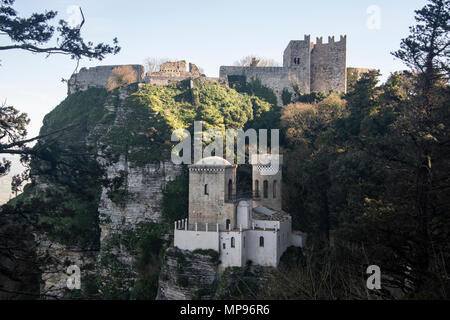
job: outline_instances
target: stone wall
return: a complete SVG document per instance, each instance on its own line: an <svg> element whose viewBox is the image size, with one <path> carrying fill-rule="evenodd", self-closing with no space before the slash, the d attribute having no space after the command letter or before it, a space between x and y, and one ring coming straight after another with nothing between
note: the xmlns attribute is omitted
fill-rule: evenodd
<svg viewBox="0 0 450 320"><path fill-rule="evenodd" d="M285 89L294 94L294 91L292 85L297 82L302 83L301 90L307 90L305 83L302 79L301 72L298 68L289 69L281 67L248 67L226 66L220 66L220 79L227 81L228 76L245 76L247 81L259 79L262 85L272 89L277 98L278 105L282 105L282 100L281 98L283 90Z"/></svg>
<svg viewBox="0 0 450 320"><path fill-rule="evenodd" d="M283 102L281 98L283 90L288 90L291 94L295 94L293 85L297 85L300 92L305 94L316 91L323 92L335 91L338 92L346 92L346 36L341 36L340 41L335 42L333 37L329 37L329 43L323 43L322 38L318 38L316 44L312 43L309 35L305 35L304 40L294 40L290 41L283 54L283 67L256 67L220 66L220 79L227 80L229 76L245 76L247 81L254 79L259 79L263 85L273 90L277 98L279 107Z"/></svg>
<svg viewBox="0 0 450 320"><path fill-rule="evenodd" d="M311 92L327 92L331 90L338 92L346 92L346 81L347 77L346 70L346 36L341 36L340 41L335 41L334 37L329 37L328 43L323 43L322 38L318 38L311 53Z"/></svg>
<svg viewBox="0 0 450 320"><path fill-rule="evenodd" d="M148 72L145 77L144 81L149 84L160 86L168 85L168 84L181 81L192 78L201 77L205 77L201 73L200 69L193 63L189 63L189 69L190 70L186 71L186 61L182 60L181 61L171 62L166 62L161 65L160 71L156 72Z"/></svg>
<svg viewBox="0 0 450 320"><path fill-rule="evenodd" d="M108 65L110 66L100 66L89 68L83 68L77 73L72 75L68 82L68 94L74 93L78 91L86 90L90 88L106 88L110 77L114 69L122 65ZM136 77L135 82L142 82L144 78L144 67L141 65L123 65L131 67L135 72Z"/></svg>
<svg viewBox="0 0 450 320"><path fill-rule="evenodd" d="M233 189L235 193L235 168L222 168L218 167L213 169L208 167L203 168L192 165L189 170L189 224L200 223L208 223L214 226L219 223L221 229L225 228L226 220L229 219L233 227L235 224L235 203L227 203L227 192L226 182L229 180L225 177L233 177ZM205 185L208 185L208 194L205 194Z"/></svg>
<svg viewBox="0 0 450 320"><path fill-rule="evenodd" d="M356 78L357 80L361 78L362 75L371 71L375 71L377 69L364 68L348 67L347 70L347 74L352 74L356 75Z"/></svg>

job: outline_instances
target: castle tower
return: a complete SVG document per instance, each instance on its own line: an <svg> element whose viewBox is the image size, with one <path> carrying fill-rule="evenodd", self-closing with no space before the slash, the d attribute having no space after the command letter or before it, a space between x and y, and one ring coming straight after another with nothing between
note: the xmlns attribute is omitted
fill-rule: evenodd
<svg viewBox="0 0 450 320"><path fill-rule="evenodd" d="M284 52L283 59L283 68L289 68L289 77L292 83L297 83L303 93L310 93L310 76L311 54L312 47L313 45L310 40L310 35L305 35L303 40L294 40L290 41Z"/></svg>
<svg viewBox="0 0 450 320"><path fill-rule="evenodd" d="M207 223L215 228L217 223L222 230L226 228L235 228L236 224L236 212L234 203L236 192L236 165L232 165L226 160L217 156L213 156L202 159L193 165L189 165L189 225L197 223L203 225Z"/></svg>
<svg viewBox="0 0 450 320"><path fill-rule="evenodd" d="M311 82L310 86L311 92L323 92L327 93L331 90L337 92L346 92L347 73L346 70L346 47L347 39L345 35L340 37L340 41L335 41L334 36L328 38L328 43L324 43L322 38L318 38L311 52Z"/></svg>
<svg viewBox="0 0 450 320"><path fill-rule="evenodd" d="M252 185L254 204L255 207L261 205L271 209L278 210L282 210L282 157L280 154L277 163L275 160L274 155L268 154L263 155L256 155L252 157Z"/></svg>

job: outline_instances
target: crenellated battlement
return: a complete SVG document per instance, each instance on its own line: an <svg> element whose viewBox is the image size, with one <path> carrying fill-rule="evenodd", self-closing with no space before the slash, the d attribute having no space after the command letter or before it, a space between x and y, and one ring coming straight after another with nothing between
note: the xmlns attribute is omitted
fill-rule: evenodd
<svg viewBox="0 0 450 320"><path fill-rule="evenodd" d="M313 42L313 46L319 45L323 45L338 44L346 45L346 41L347 37L346 35L340 35L340 37L339 41L336 41L335 36L328 36L328 43L325 43L323 39L323 37L316 37L316 41L315 45Z"/></svg>

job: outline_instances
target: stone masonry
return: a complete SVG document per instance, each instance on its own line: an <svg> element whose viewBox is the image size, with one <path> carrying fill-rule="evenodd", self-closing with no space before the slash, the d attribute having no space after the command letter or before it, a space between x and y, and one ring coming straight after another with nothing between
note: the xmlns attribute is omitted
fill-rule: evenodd
<svg viewBox="0 0 450 320"><path fill-rule="evenodd" d="M346 35L341 36L338 42L334 36L328 37L328 43L324 42L322 37L316 39L316 43L311 42L310 35L305 35L303 40L291 40L285 50L283 56L283 67L220 66L219 78L207 78L196 65L191 63L187 64L185 60L163 63L159 72L148 72L144 75L144 67L140 65L130 65L136 72L136 82L145 83L158 86L163 86L176 82L200 77L210 81L222 81L230 84L234 81L248 81L252 79L259 80L262 85L272 89L277 98L277 103L280 107L283 103L282 98L284 91L288 91L295 100L298 91L293 88L298 87L300 93L305 94L313 92L327 92L332 91L345 93L347 89L347 67L346 63L347 39ZM73 75L68 82L68 94L94 87L107 87L108 80L116 66L100 66L98 67L81 69L79 73Z"/></svg>
<svg viewBox="0 0 450 320"><path fill-rule="evenodd" d="M245 76L247 81L251 79L259 79L264 86L271 88L274 92L278 99L278 104L281 105L282 101L281 97L284 90L288 90L291 94L295 94L294 85L298 86L301 93L337 91L335 92L346 92L346 36L341 36L339 41L335 41L334 37L328 37L328 43L323 43L323 38L317 38L316 44L310 41L310 35L305 35L304 40L294 40L290 41L284 52L283 59L283 67L258 67L220 66L220 78L229 81L232 76Z"/></svg>

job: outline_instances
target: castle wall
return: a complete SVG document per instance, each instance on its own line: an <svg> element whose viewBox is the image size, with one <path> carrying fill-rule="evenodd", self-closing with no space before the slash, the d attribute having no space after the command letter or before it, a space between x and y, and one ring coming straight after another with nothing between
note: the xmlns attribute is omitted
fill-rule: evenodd
<svg viewBox="0 0 450 320"><path fill-rule="evenodd" d="M278 264L277 241L277 231L267 231L256 229L252 230L246 230L246 246L247 260L251 260L253 264L264 266L272 266L276 267ZM260 237L264 237L264 247L260 247Z"/></svg>
<svg viewBox="0 0 450 320"><path fill-rule="evenodd" d="M144 79L145 83L152 85L159 86L164 86L169 84L178 82L183 81L190 78L190 76L174 76L164 75L166 76L158 75L149 75L147 74Z"/></svg>
<svg viewBox="0 0 450 320"><path fill-rule="evenodd" d="M346 92L346 82L347 78L346 69L346 36L341 36L340 41L335 42L334 37L329 37L329 43L323 43L322 38L318 38L316 44L312 43L308 34L303 40L296 40L290 41L283 54L283 67L254 67L224 66L220 67L220 79L227 80L229 76L245 76L248 83L252 78L260 80L263 85L273 90L277 98L279 107L282 105L282 91L286 90L295 95L293 88L293 84L298 85L300 93L307 94L314 91L328 93L330 90L338 92Z"/></svg>
<svg viewBox="0 0 450 320"><path fill-rule="evenodd" d="M288 221L281 221L279 225L279 231L277 237L277 261L280 261L279 260L282 255L291 244L291 239L292 225L291 220L286 220Z"/></svg>
<svg viewBox="0 0 450 320"><path fill-rule="evenodd" d="M293 94L295 93L291 85L297 81L303 76L299 76L300 70L294 69L291 70L283 67L248 67L226 66L220 66L219 79L227 81L229 76L245 76L248 83L252 79L259 79L263 85L273 90L274 93L277 97L278 105L282 105L282 101L281 97L284 89L288 90ZM307 87L303 87L303 90L307 90Z"/></svg>
<svg viewBox="0 0 450 320"><path fill-rule="evenodd" d="M246 201L240 201L237 207L237 226L242 226L243 229L251 228L252 224L252 202L253 201L250 200Z"/></svg>
<svg viewBox="0 0 450 320"><path fill-rule="evenodd" d="M290 41L284 52L283 57L283 67L291 69L289 72L295 74L295 78L293 82L299 85L300 91L303 93L310 93L311 52L313 45L310 41L310 36L306 35L303 41L294 40Z"/></svg>
<svg viewBox="0 0 450 320"><path fill-rule="evenodd" d="M334 37L329 37L328 43L323 43L322 38L318 38L311 53L311 92L327 92L331 90L338 92L346 92L347 79L346 66L346 36L341 36L340 41L335 42Z"/></svg>
<svg viewBox="0 0 450 320"><path fill-rule="evenodd" d="M216 228L211 228L215 231L208 231L179 230L175 229L174 234L174 247L178 247L180 249L193 251L197 249L201 249L206 250L211 249L219 252L219 232L215 232Z"/></svg>
<svg viewBox="0 0 450 320"><path fill-rule="evenodd" d="M244 266L246 262L246 248L244 248L244 243L243 239L246 232L232 231L230 232L220 232L220 259L222 267L224 268L232 266ZM232 238L234 239L234 247L231 246Z"/></svg>
<svg viewBox="0 0 450 320"><path fill-rule="evenodd" d="M110 77L115 67L121 67L122 65L110 65L108 66L100 66L89 68L83 68L77 73L72 75L68 82L68 94L74 93L78 91L82 91L86 90L90 88L106 88ZM144 67L141 65L123 65L131 67L135 72L136 77L135 82L142 82L144 78Z"/></svg>

